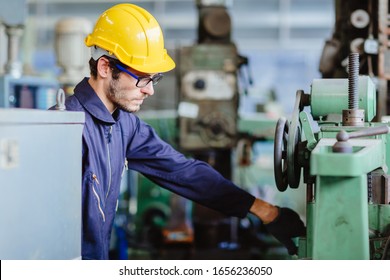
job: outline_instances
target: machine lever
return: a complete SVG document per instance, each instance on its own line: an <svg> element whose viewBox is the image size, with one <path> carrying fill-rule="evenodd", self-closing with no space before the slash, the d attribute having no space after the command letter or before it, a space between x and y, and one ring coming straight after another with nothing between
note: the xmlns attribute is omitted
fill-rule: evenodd
<svg viewBox="0 0 390 280"><path fill-rule="evenodd" d="M372 127L348 133L344 130L339 131L336 136L337 141L333 146L333 152L340 153L351 153L352 151L352 147L347 141L352 138L356 138L370 136L378 135L382 134L386 134L390 132L390 130L389 126L386 125L382 126Z"/></svg>
<svg viewBox="0 0 390 280"><path fill-rule="evenodd" d="M384 126L380 126L372 127L365 129L352 132L347 135L349 135L349 139L354 138L355 138L378 135L382 134L386 134L390 132L390 130L389 126L385 125Z"/></svg>

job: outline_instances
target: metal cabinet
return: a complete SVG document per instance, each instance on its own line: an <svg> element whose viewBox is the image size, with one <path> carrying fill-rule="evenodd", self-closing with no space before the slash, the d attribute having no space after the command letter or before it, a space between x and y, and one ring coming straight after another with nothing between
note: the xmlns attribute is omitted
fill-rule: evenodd
<svg viewBox="0 0 390 280"><path fill-rule="evenodd" d="M85 118L83 112L49 111L28 109L0 109L0 229L0 259L81 259L81 180L82 132Z"/></svg>

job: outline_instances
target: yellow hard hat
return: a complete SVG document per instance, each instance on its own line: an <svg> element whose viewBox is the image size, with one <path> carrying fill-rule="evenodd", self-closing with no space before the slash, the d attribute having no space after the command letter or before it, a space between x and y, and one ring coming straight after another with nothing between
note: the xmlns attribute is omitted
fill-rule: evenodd
<svg viewBox="0 0 390 280"><path fill-rule="evenodd" d="M175 68L175 63L169 55L164 47L163 33L156 19L146 10L138 6L131 4L119 4L110 8L101 14L95 25L93 31L85 39L85 44L89 47L96 46L101 48L114 55L124 64L138 71L145 73L151 73L166 72Z"/></svg>

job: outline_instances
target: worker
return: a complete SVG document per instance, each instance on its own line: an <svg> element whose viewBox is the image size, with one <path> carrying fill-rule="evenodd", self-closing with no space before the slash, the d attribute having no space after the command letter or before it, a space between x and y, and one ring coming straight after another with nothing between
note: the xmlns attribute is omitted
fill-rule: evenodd
<svg viewBox="0 0 390 280"><path fill-rule="evenodd" d="M82 259L108 259L109 251L110 237L118 201L121 178L124 170L128 168L141 173L157 184L179 195L230 216L243 217L252 212L263 222L270 233L286 246L290 254L295 254L297 250L292 238L305 234L305 226L297 213L290 209L275 206L251 195L225 178L205 162L187 158L160 139L152 127L145 123L133 113L138 111L145 100L153 95L155 87L163 77L163 73L174 69L175 64L165 48L162 31L156 19L146 10L136 5L123 3L114 6L104 11L98 19L93 30L85 39L85 45L91 48L90 77L86 77L74 88L74 94L66 99L66 109L70 111L81 111L85 113L85 123L82 142Z"/></svg>

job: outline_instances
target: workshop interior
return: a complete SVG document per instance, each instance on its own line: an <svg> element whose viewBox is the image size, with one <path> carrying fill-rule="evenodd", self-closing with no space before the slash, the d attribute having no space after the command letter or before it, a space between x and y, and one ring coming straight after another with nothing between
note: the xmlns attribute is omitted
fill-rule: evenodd
<svg viewBox="0 0 390 280"><path fill-rule="evenodd" d="M241 188L271 203L291 208L299 214L306 226L306 236L296 237L297 255L289 256L285 247L267 232L260 220L250 215L242 219L226 216L172 193L132 170L124 171L110 246L110 259L133 260L211 259L296 260L390 260L390 87L390 1L384 0L156 0L130 1L146 9L156 17L164 33L165 45L177 65L156 88L156 94L145 102L137 115L152 126L161 138L186 155L206 162ZM90 32L98 15L114 4L126 1L78 0L13 0L0 2L0 190L0 259L81 259L81 137L84 125L84 113L67 111L63 100L72 94L74 86L84 77L89 76L89 51L83 40ZM46 110L55 105L57 110Z"/></svg>

